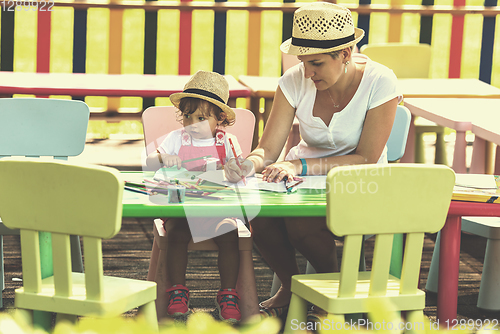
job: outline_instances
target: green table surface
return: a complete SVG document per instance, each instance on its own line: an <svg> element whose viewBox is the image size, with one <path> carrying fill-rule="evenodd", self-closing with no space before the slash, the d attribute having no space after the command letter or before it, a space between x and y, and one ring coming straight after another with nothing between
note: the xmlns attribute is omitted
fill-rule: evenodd
<svg viewBox="0 0 500 334"><path fill-rule="evenodd" d="M223 197L221 200L187 197L183 204L170 204L167 200L167 196L163 195L150 196L125 190L123 198L123 217L199 217L240 216L242 213L250 219L257 216L264 217L326 217L326 198L324 190L300 189L296 192L291 194L254 190L239 190L239 191L225 190L217 192L214 196ZM141 182L144 176L152 177L152 172L121 172L123 179L127 181Z"/></svg>

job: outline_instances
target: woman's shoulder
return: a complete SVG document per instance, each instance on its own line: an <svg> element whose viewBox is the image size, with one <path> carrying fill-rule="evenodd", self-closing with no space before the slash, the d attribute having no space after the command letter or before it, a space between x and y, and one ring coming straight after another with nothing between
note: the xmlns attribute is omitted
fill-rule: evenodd
<svg viewBox="0 0 500 334"><path fill-rule="evenodd" d="M281 76L280 81L297 81L302 80L304 71L304 67L302 63L299 63L295 65L286 70L282 77Z"/></svg>

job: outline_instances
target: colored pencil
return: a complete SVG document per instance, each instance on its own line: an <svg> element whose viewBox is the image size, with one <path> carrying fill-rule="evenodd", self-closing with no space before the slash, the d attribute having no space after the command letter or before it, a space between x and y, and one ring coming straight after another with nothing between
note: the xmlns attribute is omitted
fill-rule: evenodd
<svg viewBox="0 0 500 334"><path fill-rule="evenodd" d="M188 159L182 161L182 163L184 163L200 160L212 157L212 155L208 155L200 157L196 158Z"/></svg>
<svg viewBox="0 0 500 334"><path fill-rule="evenodd" d="M127 190L138 193L149 195L149 192L145 190L140 190L142 189L126 186L125 185L125 190Z"/></svg>
<svg viewBox="0 0 500 334"><path fill-rule="evenodd" d="M222 200L223 198L224 197L219 197L207 195L201 195L190 193L186 193L186 196L189 197L193 197L209 199L216 200Z"/></svg>
<svg viewBox="0 0 500 334"><path fill-rule="evenodd" d="M241 171L242 171L242 167L240 163L237 155L233 144L231 138L228 138L231 148L237 164ZM242 180L244 184L245 186L246 184L246 180L245 176L242 176Z"/></svg>

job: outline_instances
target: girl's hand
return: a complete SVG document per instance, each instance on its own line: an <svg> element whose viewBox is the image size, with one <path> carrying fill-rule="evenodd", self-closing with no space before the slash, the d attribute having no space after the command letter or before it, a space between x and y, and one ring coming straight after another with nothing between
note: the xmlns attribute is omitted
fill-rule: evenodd
<svg viewBox="0 0 500 334"><path fill-rule="evenodd" d="M262 179L263 181L279 183L286 177L290 180L293 180L296 175L296 171L295 167L292 162L288 161L282 161L275 163L268 166L262 171Z"/></svg>
<svg viewBox="0 0 500 334"><path fill-rule="evenodd" d="M171 167L175 166L179 169L181 168L182 160L177 155L161 154L161 160L163 161L163 165L167 167Z"/></svg>
<svg viewBox="0 0 500 334"><path fill-rule="evenodd" d="M236 158L232 158L224 165L224 169L226 177L230 182L236 183L242 180L242 178L251 175L255 174L253 163L249 160L238 158L241 166L241 170L236 162Z"/></svg>

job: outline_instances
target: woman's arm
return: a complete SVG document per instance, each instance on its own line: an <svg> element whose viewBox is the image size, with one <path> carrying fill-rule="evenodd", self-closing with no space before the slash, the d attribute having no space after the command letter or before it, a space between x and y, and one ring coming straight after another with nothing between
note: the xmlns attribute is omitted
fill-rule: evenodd
<svg viewBox="0 0 500 334"><path fill-rule="evenodd" d="M257 147L247 158L253 162L256 172L262 171L266 166L275 162L279 157L284 147L292 126L295 115L295 110L289 103L279 86L276 91L271 112L265 126L263 134Z"/></svg>
<svg viewBox="0 0 500 334"><path fill-rule="evenodd" d="M307 169L307 175L326 175L328 171L337 166L346 165L367 164L376 163L380 157L386 144L391 132L399 99L395 98L375 108L371 109L367 112L359 142L355 152L348 155L306 159ZM289 179L303 172L302 162L298 160L275 163L263 170L264 179L269 181L280 182L286 175Z"/></svg>
<svg viewBox="0 0 500 334"><path fill-rule="evenodd" d="M267 166L275 162L279 157L283 149L289 134L295 115L295 110L288 102L279 86L276 91L271 112L265 126L264 131L257 148L253 150L242 164L242 171L236 164L234 160L230 160L225 169L227 178L233 182L238 182L241 178L254 172L261 172Z"/></svg>

